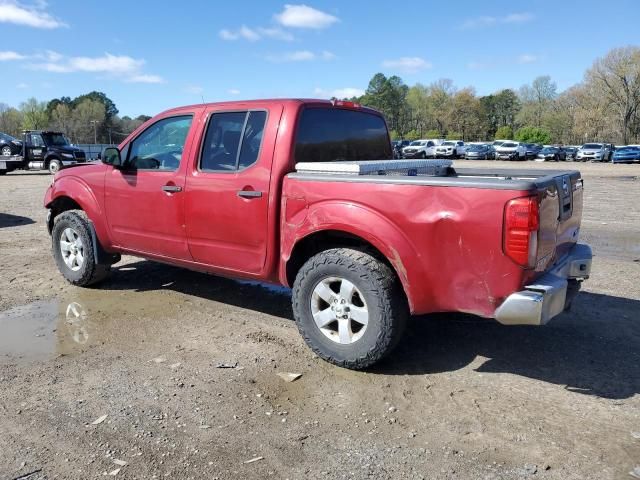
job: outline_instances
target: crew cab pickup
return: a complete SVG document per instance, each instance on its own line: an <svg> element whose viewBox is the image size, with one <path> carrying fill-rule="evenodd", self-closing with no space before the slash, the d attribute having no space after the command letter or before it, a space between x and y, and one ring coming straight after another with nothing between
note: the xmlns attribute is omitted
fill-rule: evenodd
<svg viewBox="0 0 640 480"><path fill-rule="evenodd" d="M195 105L165 111L138 128L117 148L105 149L101 162L59 171L44 197L54 258L61 273L72 284L86 286L103 280L123 253L213 274L276 283L291 287L294 318L306 342L322 358L346 368L363 369L382 359L398 343L409 314L437 312L465 312L511 324L542 325L567 308L591 269L591 249L578 242L583 202L583 182L578 171L492 170L454 169L450 160L393 160L386 122L379 112L350 102L296 99L249 101Z"/></svg>

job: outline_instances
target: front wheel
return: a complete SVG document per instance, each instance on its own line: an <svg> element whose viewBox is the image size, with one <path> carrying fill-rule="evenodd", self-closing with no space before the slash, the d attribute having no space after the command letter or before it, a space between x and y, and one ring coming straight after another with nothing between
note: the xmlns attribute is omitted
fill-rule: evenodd
<svg viewBox="0 0 640 480"><path fill-rule="evenodd" d="M96 258L94 254L94 245L88 218L82 210L69 210L56 217L52 233L52 245L53 255L59 270L63 276L69 283L79 286L88 286L99 282L108 276L110 269L110 265L104 265L96 263Z"/></svg>
<svg viewBox="0 0 640 480"><path fill-rule="evenodd" d="M368 253L348 248L337 248L324 251L314 256L305 263L297 274L292 293L293 312L299 330L309 347L319 356L329 362L342 367L358 370L371 366L389 354L400 340L408 319L408 310L406 301L394 271L386 264Z"/></svg>
<svg viewBox="0 0 640 480"><path fill-rule="evenodd" d="M55 159L53 159L49 162L48 171L53 175L54 175L62 168L62 164L59 160Z"/></svg>
<svg viewBox="0 0 640 480"><path fill-rule="evenodd" d="M0 152L1 155L4 156L11 156L12 153L11 150L10 146L3 146Z"/></svg>

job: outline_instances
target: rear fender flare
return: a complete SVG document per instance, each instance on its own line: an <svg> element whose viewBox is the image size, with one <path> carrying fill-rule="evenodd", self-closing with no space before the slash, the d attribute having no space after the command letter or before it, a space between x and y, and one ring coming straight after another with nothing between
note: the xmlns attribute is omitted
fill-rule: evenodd
<svg viewBox="0 0 640 480"><path fill-rule="evenodd" d="M413 311L415 292L420 284L419 270L415 268L417 264L418 253L399 227L389 219L377 212L359 204L327 201L312 205L290 218L283 224L282 243L282 253L280 269L280 280L286 285L286 265L289 260L296 245L310 235L324 231L341 231L361 238L373 246L384 255L394 269L402 285L411 309Z"/></svg>

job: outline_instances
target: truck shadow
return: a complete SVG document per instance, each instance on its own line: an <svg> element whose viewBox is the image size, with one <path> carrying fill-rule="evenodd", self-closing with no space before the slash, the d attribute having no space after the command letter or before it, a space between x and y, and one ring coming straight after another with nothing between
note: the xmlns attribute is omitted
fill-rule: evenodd
<svg viewBox="0 0 640 480"><path fill-rule="evenodd" d="M12 227L19 226L27 225L35 223L35 222L32 218L16 215L0 212L0 228Z"/></svg>
<svg viewBox="0 0 640 480"><path fill-rule="evenodd" d="M494 321L461 314L443 314L415 317L410 325L408 335L391 357L374 370L379 374L418 375L456 371L476 361L480 357L487 359L474 369L481 373L509 373L560 385L573 392L613 399L629 398L640 392L640 325L637 321L640 310L640 301L595 293L581 292L570 312L565 312L544 327L503 326Z"/></svg>
<svg viewBox="0 0 640 480"><path fill-rule="evenodd" d="M569 391L612 399L629 398L640 392L640 301L581 291L571 311L562 314L545 327L503 326L494 321L463 314L434 314L412 318L405 338L390 357L370 370L370 374L393 375L425 375L459 370L477 361L479 356L485 359L475 370L482 373L509 373L564 386ZM116 290L151 291L166 289L263 313L285 319L293 319L288 289L226 279L147 261L142 261L114 268L114 275L100 288Z"/></svg>

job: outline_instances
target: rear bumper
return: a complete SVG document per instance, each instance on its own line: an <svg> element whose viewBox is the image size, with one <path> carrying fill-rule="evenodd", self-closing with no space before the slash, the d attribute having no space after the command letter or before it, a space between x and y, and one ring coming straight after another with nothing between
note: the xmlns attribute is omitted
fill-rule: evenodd
<svg viewBox="0 0 640 480"><path fill-rule="evenodd" d="M524 290L510 294L495 312L495 319L499 322L506 325L543 325L557 315L564 311L567 304L568 294L576 290L571 288L569 282L576 283L589 277L591 268L592 256L591 248L585 244L576 244L570 252L552 269L537 279L535 283L526 286Z"/></svg>

